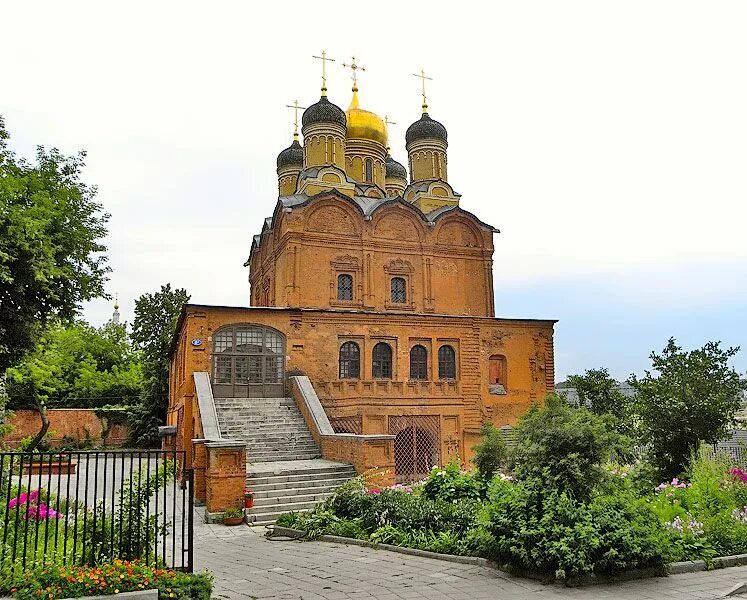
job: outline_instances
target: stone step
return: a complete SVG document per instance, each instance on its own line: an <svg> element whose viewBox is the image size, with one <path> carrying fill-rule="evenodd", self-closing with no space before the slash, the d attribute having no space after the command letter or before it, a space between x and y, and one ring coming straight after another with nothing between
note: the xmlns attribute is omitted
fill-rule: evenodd
<svg viewBox="0 0 747 600"><path fill-rule="evenodd" d="M253 438L264 440L267 440L287 438L293 436L293 437L301 435L308 438L313 439L308 429L284 429L280 430L273 428L266 431L261 430L255 431L244 427L246 430L246 435L242 436L246 439ZM242 426L236 425L226 426L224 430L231 431L238 430Z"/></svg>
<svg viewBox="0 0 747 600"><path fill-rule="evenodd" d="M356 476L356 471L351 467L331 470L319 469L310 469L306 471L298 472L262 473L264 472L254 473L248 472L246 480L249 487L262 485L288 483L294 485L288 487L295 487L298 482L311 481L322 481L342 479L348 479Z"/></svg>
<svg viewBox="0 0 747 600"><path fill-rule="evenodd" d="M261 489L251 488L254 493L255 503L260 500L273 499L281 497L286 498L304 496L316 496L333 492L340 484L328 482L314 482L316 485L305 487L283 487L276 489Z"/></svg>
<svg viewBox="0 0 747 600"><path fill-rule="evenodd" d="M269 492L276 492L280 490L287 494L292 491L296 490L300 491L314 489L335 488L349 480L351 476L349 476L321 479L317 478L306 480L277 482L273 483L255 484L251 487L257 497L261 494L264 495Z"/></svg>
<svg viewBox="0 0 747 600"><path fill-rule="evenodd" d="M257 516L257 520L260 520L259 516L263 516L263 520L276 519L280 514L302 510L308 510L313 508L318 502L314 501L306 501L304 502L292 502L280 504L276 504L269 506L254 507L250 509L245 509L245 513L248 515Z"/></svg>
<svg viewBox="0 0 747 600"><path fill-rule="evenodd" d="M254 508L270 510L279 505L295 504L308 502L319 503L331 496L335 490L331 489L324 492L320 492L313 494L296 495L278 496L255 498Z"/></svg>
<svg viewBox="0 0 747 600"><path fill-rule="evenodd" d="M318 452L304 452L292 453L270 452L265 454L258 453L252 454L248 454L248 459L257 463L283 461L309 460L321 458L321 454Z"/></svg>
<svg viewBox="0 0 747 600"><path fill-rule="evenodd" d="M246 520L249 526L265 526L274 524L281 513L276 513L272 512L270 513L246 514ZM307 512L311 509L299 509L294 512Z"/></svg>
<svg viewBox="0 0 747 600"><path fill-rule="evenodd" d="M256 451L261 451L264 449L280 449L284 448L288 449L309 451L313 450L318 451L319 449L312 439L305 442L299 442L295 443L290 441L283 443L279 441L271 442L267 442L249 441L242 438L242 441L246 441L247 448Z"/></svg>

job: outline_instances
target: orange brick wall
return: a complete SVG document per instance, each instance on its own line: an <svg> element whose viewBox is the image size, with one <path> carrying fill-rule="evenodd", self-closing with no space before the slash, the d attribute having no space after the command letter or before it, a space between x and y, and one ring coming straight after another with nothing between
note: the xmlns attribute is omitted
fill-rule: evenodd
<svg viewBox="0 0 747 600"><path fill-rule="evenodd" d="M260 246L253 251L250 262L251 305L258 306L329 307L358 307L380 311L392 309L439 314L490 316L494 315L492 270L493 230L465 211L457 210L442 217L434 225L427 223L417 208L403 202L381 206L368 219L364 219L355 205L343 196L331 192L314 198L307 205L294 208L292 212L276 211L272 227L263 229ZM342 272L353 274L354 298L349 302L337 301L336 276ZM407 280L407 301L403 306L390 304L390 281L392 276L401 276Z"/></svg>
<svg viewBox="0 0 747 600"><path fill-rule="evenodd" d="M330 418L358 415L362 417L364 434L389 434L388 417L402 415L437 415L441 436L441 461L446 462L456 454L466 462L480 425L486 419L498 426L515 423L533 402L541 402L554 386L553 321L517 320L436 315L262 308L238 308L189 305L183 314L172 360L172 379L169 424L175 424L179 406L187 407L183 434L185 441L197 436L192 429L192 402L191 373L197 371L212 372L212 335L223 326L233 324L254 324L273 327L286 337L286 370L297 369L308 375ZM354 340L361 346L361 380L339 380L338 375L338 347L346 340ZM392 381L372 380L371 359L373 345L383 339L394 349ZM507 396L490 395L488 387L488 358L494 354L505 355L507 364ZM457 354L457 380L452 382L437 381L437 348L444 343L452 344ZM415 343L425 345L429 352L429 379L423 382L409 380L409 349ZM192 345L192 340L201 340L199 345Z"/></svg>
<svg viewBox="0 0 747 600"><path fill-rule="evenodd" d="M126 425L116 424L112 425L105 439L101 439L106 427L104 420L97 416L94 409L48 409L50 440L51 445L60 445L63 437L67 436L81 442L89 439L96 445L121 446L125 444L128 438L128 430ZM41 426L38 410L17 410L9 422L13 427L12 432L5 438L5 442L12 448L17 447L21 439L28 436L36 436Z"/></svg>

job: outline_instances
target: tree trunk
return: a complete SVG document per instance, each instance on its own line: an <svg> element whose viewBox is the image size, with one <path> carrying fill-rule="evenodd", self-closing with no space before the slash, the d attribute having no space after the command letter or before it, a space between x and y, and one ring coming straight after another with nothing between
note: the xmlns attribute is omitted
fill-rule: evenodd
<svg viewBox="0 0 747 600"><path fill-rule="evenodd" d="M32 441L27 450L27 452L33 452L36 448L43 440L49 428L49 424L46 406L43 402L36 400L37 409L39 412L41 422L41 426L40 430Z"/></svg>

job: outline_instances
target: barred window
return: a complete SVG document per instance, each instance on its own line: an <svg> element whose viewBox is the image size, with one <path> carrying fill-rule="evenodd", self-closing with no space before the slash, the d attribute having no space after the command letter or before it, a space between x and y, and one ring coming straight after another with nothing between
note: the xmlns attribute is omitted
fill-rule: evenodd
<svg viewBox="0 0 747 600"><path fill-rule="evenodd" d="M337 279L337 299L343 301L353 301L353 277L349 274L340 274Z"/></svg>
<svg viewBox="0 0 747 600"><path fill-rule="evenodd" d="M369 157L365 162L365 181L369 183L373 182L373 162Z"/></svg>
<svg viewBox="0 0 747 600"><path fill-rule="evenodd" d="M444 345L439 348L438 356L439 370L439 379L456 379L456 369L455 352L452 346L448 345Z"/></svg>
<svg viewBox="0 0 747 600"><path fill-rule="evenodd" d="M354 342L346 342L341 345L339 356L339 377L342 379L356 379L360 377L360 350L358 344Z"/></svg>
<svg viewBox="0 0 747 600"><path fill-rule="evenodd" d="M391 301L394 303L406 303L407 299L406 288L406 282L404 278L400 277L394 277L391 281Z"/></svg>
<svg viewBox="0 0 747 600"><path fill-rule="evenodd" d="M372 374L374 378L391 379L392 375L392 349L388 344L381 342L374 346L373 351Z"/></svg>
<svg viewBox="0 0 747 600"><path fill-rule="evenodd" d="M410 379L425 380L427 379L427 351L425 347L421 345L414 345L410 351Z"/></svg>

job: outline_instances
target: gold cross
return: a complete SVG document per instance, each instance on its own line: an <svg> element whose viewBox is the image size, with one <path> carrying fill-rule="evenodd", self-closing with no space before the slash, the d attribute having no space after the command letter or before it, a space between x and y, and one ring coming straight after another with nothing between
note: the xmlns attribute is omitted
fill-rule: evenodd
<svg viewBox="0 0 747 600"><path fill-rule="evenodd" d="M387 139L387 144L386 149L388 153L390 149L390 148L388 144L388 126L392 124L396 124L396 122L390 121L387 114L386 116L385 114L384 121L386 127Z"/></svg>
<svg viewBox="0 0 747 600"><path fill-rule="evenodd" d="M433 80L433 78L425 75L424 70L421 69L420 74L414 74L412 75L421 79L422 87L422 95L423 101L422 108L424 113L426 113L428 108L426 96L425 80Z"/></svg>
<svg viewBox="0 0 747 600"><path fill-rule="evenodd" d="M364 71L366 70L366 68L355 63L355 56L352 56L352 62L348 64L342 63L343 67L351 69L353 73L352 77L353 83L353 90L357 91L357 70Z"/></svg>
<svg viewBox="0 0 747 600"><path fill-rule="evenodd" d="M327 57L325 49L323 50L320 56L313 55L312 57L316 59L321 60L322 64L322 96L326 96L327 89L326 82L326 61L334 62L336 60L331 58Z"/></svg>
<svg viewBox="0 0 747 600"><path fill-rule="evenodd" d="M294 109L294 138L297 139L298 137L298 109L305 109L305 107L300 106L297 100L294 100L294 104L286 105L286 107Z"/></svg>

